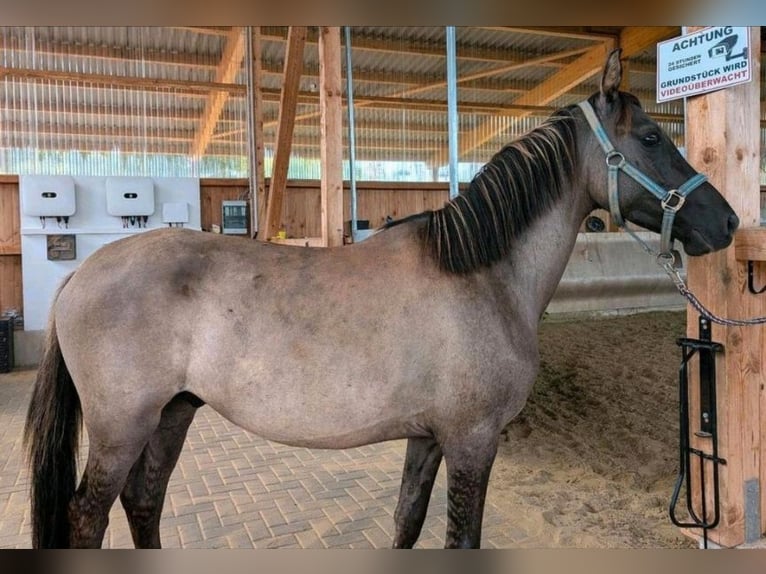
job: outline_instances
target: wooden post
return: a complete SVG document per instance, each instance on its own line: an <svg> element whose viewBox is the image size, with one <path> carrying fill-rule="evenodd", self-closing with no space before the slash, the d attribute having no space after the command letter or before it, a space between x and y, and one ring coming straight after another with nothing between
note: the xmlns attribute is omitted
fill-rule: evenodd
<svg viewBox="0 0 766 574"><path fill-rule="evenodd" d="M725 327L714 324L711 337L725 346L724 353L717 356L717 391L719 454L727 463L721 466L721 520L719 526L710 532L710 539L721 546L732 547L759 539L766 528L766 476L764 472L766 461L766 396L764 392L764 332L762 327ZM753 55L752 82L688 99L686 146L690 163L708 176L709 180L726 198L740 218L742 228L758 226L760 222L759 170L760 166L760 33L758 27L750 28L750 50ZM688 258L688 286L714 314L736 318L766 315L766 296L754 296L747 291L746 262L737 261L733 247L706 256ZM694 447L709 453L711 439L694 435L699 428L699 388L695 371L690 385L692 421L690 431ZM698 313L689 306L687 328L688 337L698 338ZM703 495L698 489L692 496L698 505ZM706 501L712 502L711 488L707 488Z"/></svg>
<svg viewBox="0 0 766 574"><path fill-rule="evenodd" d="M287 178L297 104L300 78L303 70L303 53L307 35L307 28L303 26L290 26L288 33L282 91L280 101L279 117L275 156L268 198L265 235L264 239L269 239L277 234L281 222L284 191Z"/></svg>
<svg viewBox="0 0 766 574"><path fill-rule="evenodd" d="M343 245L343 224L342 135L342 95L340 27L326 27L322 26L319 33L320 92L321 164L321 204L322 238L324 245L330 247Z"/></svg>
<svg viewBox="0 0 766 574"><path fill-rule="evenodd" d="M265 183L264 161L263 109L262 86L261 37L260 26L252 26L251 41L252 50L251 54L252 84L251 104L253 116L253 135L252 140L253 144L254 174L255 189L250 189L250 197L255 199L254 203L251 199L251 238L257 237L264 241L267 237L266 215L267 201L267 195ZM257 205L257 209L252 209L253 205Z"/></svg>

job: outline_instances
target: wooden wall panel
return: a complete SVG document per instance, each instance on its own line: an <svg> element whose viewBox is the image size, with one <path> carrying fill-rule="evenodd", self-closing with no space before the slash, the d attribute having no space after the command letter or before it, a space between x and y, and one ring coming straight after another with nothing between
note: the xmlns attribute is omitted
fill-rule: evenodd
<svg viewBox="0 0 766 574"><path fill-rule="evenodd" d="M14 176L0 176L0 314L6 310L14 309L23 314L21 265L20 219L18 178Z"/></svg>
<svg viewBox="0 0 766 574"><path fill-rule="evenodd" d="M11 309L15 309L19 314L23 314L22 276L20 255L0 255L0 314Z"/></svg>
<svg viewBox="0 0 766 574"><path fill-rule="evenodd" d="M213 224L221 226L221 205L223 200L235 200L247 198L249 186L248 180L244 179L200 179L200 214L201 228L206 231L211 231ZM248 234L250 231L251 221L248 217Z"/></svg>
<svg viewBox="0 0 766 574"><path fill-rule="evenodd" d="M358 218L370 220L370 227L375 228L384 225L387 215L395 219L430 209L438 209L448 200L448 187L446 183L410 183L362 182L357 184L358 200ZM321 237L321 198L319 181L309 180L291 180L287 182L278 229L283 229L289 238ZM220 225L221 200L236 199L247 196L248 181L244 179L226 180L202 179L201 184L201 221L203 230L209 231L213 223ZM344 221L350 220L350 190L347 182L344 186Z"/></svg>

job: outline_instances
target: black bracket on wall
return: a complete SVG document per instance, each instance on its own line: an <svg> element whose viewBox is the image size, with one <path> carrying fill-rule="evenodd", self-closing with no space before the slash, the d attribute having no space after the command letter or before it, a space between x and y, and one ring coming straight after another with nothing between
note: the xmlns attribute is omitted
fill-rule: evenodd
<svg viewBox="0 0 766 574"><path fill-rule="evenodd" d="M677 526L683 528L702 528L704 548L708 548L708 531L716 527L720 520L720 495L719 466L727 462L718 456L717 410L716 405L716 375L715 358L717 353L723 352L724 348L722 344L712 341L711 324L706 318L699 317L699 339L679 338L676 343L681 347L682 360L679 372L679 471L669 507L670 520ZM695 436L710 442L707 451L692 447L690 430L689 379L689 364L694 354L699 356L699 394L700 420ZM686 493L686 510L691 520L685 522L677 517L676 511L681 491L684 484ZM693 502L693 491L698 488L701 493L697 508ZM711 478L712 482L712 508L709 508L708 491ZM712 477L709 476L709 467L712 462ZM698 465L692 465L693 460L698 461Z"/></svg>

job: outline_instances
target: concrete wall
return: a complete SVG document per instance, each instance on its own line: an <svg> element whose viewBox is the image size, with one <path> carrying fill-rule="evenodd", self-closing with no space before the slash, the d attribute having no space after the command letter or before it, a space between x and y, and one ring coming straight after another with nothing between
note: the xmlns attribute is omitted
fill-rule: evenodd
<svg viewBox="0 0 766 574"><path fill-rule="evenodd" d="M555 295L547 309L549 314L634 312L652 310L682 310L686 303L665 272L657 265L654 257L648 254L627 233L580 233L569 262ZM639 236L656 251L659 247L659 235L649 232L638 232ZM685 265L685 256L682 252L682 259Z"/></svg>

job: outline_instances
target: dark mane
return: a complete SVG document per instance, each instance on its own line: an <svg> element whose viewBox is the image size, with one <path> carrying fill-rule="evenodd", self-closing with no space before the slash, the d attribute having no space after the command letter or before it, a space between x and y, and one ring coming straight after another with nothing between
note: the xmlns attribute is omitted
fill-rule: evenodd
<svg viewBox="0 0 766 574"><path fill-rule="evenodd" d="M466 191L449 202L442 208L428 213L424 239L426 247L444 270L455 273L467 273L498 261L508 253L514 239L518 237L541 215L550 209L556 200L562 196L564 186L572 176L575 153L574 121L570 110L564 109L548 119L545 123L501 149L474 177Z"/></svg>

